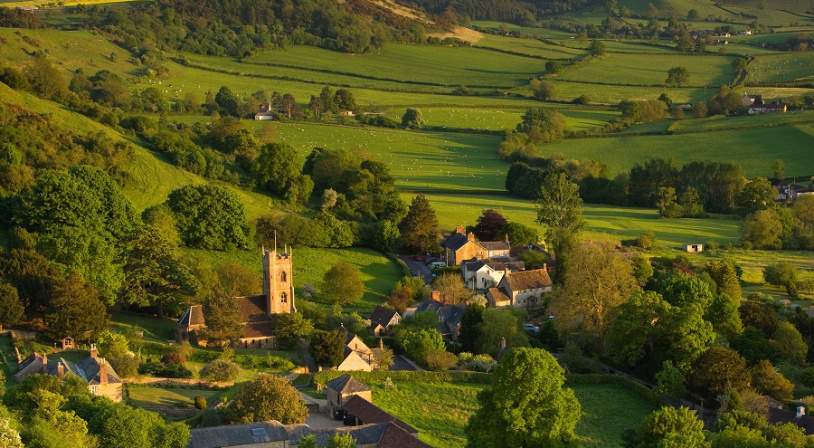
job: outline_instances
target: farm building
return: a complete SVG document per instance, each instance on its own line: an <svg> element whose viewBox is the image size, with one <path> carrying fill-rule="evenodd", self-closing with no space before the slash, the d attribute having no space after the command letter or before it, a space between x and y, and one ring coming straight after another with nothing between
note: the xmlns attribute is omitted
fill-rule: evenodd
<svg viewBox="0 0 814 448"><path fill-rule="evenodd" d="M542 296L552 290L552 282L546 267L543 268L531 270L506 273L500 283L495 287L489 289L487 293L487 299L491 306L500 307L504 306L525 307L535 307L542 304Z"/></svg>
<svg viewBox="0 0 814 448"><path fill-rule="evenodd" d="M446 262L449 266L457 265L469 260L479 260L503 257L507 257L510 255L511 247L508 240L502 241L479 241L472 232L467 233L463 226L459 226L454 233L447 238L444 243Z"/></svg>

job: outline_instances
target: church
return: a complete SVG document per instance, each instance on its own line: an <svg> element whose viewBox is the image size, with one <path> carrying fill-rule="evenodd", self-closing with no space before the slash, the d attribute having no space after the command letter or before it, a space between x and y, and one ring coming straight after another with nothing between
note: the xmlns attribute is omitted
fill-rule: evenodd
<svg viewBox="0 0 814 448"><path fill-rule="evenodd" d="M242 347L265 348L272 348L274 344L272 316L276 314L287 314L296 312L293 278L292 251L287 247L280 253L276 247L272 250L262 249L263 275L263 294L243 297L235 297L238 306L243 331L239 341ZM189 307L178 320L176 331L178 340L187 340L194 344L205 345L205 323L203 305L197 304Z"/></svg>

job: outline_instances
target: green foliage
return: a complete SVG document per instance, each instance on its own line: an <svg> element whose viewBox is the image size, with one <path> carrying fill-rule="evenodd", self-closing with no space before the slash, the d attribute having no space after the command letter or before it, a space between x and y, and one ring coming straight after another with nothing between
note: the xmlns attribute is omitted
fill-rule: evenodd
<svg viewBox="0 0 814 448"><path fill-rule="evenodd" d="M226 382L235 380L239 374L239 367L234 363L225 359L217 359L208 363L200 370L200 378L210 381Z"/></svg>
<svg viewBox="0 0 814 448"><path fill-rule="evenodd" d="M714 400L719 396L731 390L740 391L747 389L750 384L750 376L744 359L736 351L720 346L713 346L695 361L689 381L692 388L710 400Z"/></svg>
<svg viewBox="0 0 814 448"><path fill-rule="evenodd" d="M277 314L273 316L274 326L273 330L276 342L283 348L294 348L300 339L307 339L313 331L313 326L310 320L305 319L301 313L291 313L289 314Z"/></svg>
<svg viewBox="0 0 814 448"><path fill-rule="evenodd" d="M671 361L665 361L660 371L656 373L656 387L653 392L660 397L675 400L683 399L688 393L685 383L685 378L681 371L675 367Z"/></svg>
<svg viewBox="0 0 814 448"><path fill-rule="evenodd" d="M353 265L347 262L341 261L332 267L324 274L320 288L321 294L331 302L343 305L352 304L356 302L362 297L364 290L364 286L361 280L359 270Z"/></svg>
<svg viewBox="0 0 814 448"><path fill-rule="evenodd" d="M426 196L419 194L414 197L409 207L407 214L399 224L402 240L402 246L406 250L414 253L435 252L438 248L438 243L437 239L439 234L438 221L435 213Z"/></svg>
<svg viewBox="0 0 814 448"><path fill-rule="evenodd" d="M808 350L808 346L798 330L790 322L782 322L777 325L777 328L769 341L769 345L780 359L797 364L801 364L805 361Z"/></svg>
<svg viewBox="0 0 814 448"><path fill-rule="evenodd" d="M687 84L689 81L690 75L688 70L684 67L674 67L668 70L667 74L667 78L665 82L668 86L681 86Z"/></svg>
<svg viewBox="0 0 814 448"><path fill-rule="evenodd" d="M239 389L227 409L228 418L233 422L248 423L271 420L275 420L285 424L297 424L304 423L307 417L307 410L297 391L285 378L269 375L260 375L253 381L243 384Z"/></svg>
<svg viewBox="0 0 814 448"><path fill-rule="evenodd" d="M517 222L507 222L502 229L502 234L506 235L506 236L513 246L519 246L539 243L540 238L536 229Z"/></svg>
<svg viewBox="0 0 814 448"><path fill-rule="evenodd" d="M243 331L243 326L241 320L240 310L236 301L231 297L219 294L210 296L204 305L203 310L206 323L206 334L207 338L225 343L236 343Z"/></svg>
<svg viewBox="0 0 814 448"><path fill-rule="evenodd" d="M327 331L315 330L311 336L309 348L311 355L317 365L328 368L338 366L344 358L345 338L345 333L341 331Z"/></svg>
<svg viewBox="0 0 814 448"><path fill-rule="evenodd" d="M794 297L798 297L799 274L797 265L787 262L780 262L767 265L764 269L764 277L767 282L771 284L785 287L789 296Z"/></svg>
<svg viewBox="0 0 814 448"><path fill-rule="evenodd" d="M545 101L553 99L555 95L555 87L553 83L545 80L536 79L532 79L529 84L533 95L537 100Z"/></svg>
<svg viewBox="0 0 814 448"><path fill-rule="evenodd" d="M441 351L445 351L446 347L442 336L438 331L433 328L431 329L416 329L397 333L399 344L404 350L408 357L420 363L427 365L431 354Z"/></svg>
<svg viewBox="0 0 814 448"><path fill-rule="evenodd" d="M502 310L490 308L482 312L482 323L480 323L476 345L479 353L487 353L495 356L501 353L501 345L504 341L507 348L523 347L528 345L528 338L525 331L522 328L522 319L520 315L512 310Z"/></svg>
<svg viewBox="0 0 814 448"><path fill-rule="evenodd" d="M582 414L579 402L571 389L564 387L564 372L553 356L541 349L520 348L509 351L502 359L495 371L492 385L479 394L480 409L471 417L466 429L468 447L533 446L564 446L576 440L575 428Z"/></svg>
<svg viewBox="0 0 814 448"><path fill-rule="evenodd" d="M626 447L631 448L682 447L687 448L709 448L710 444L705 438L703 423L693 411L685 407L678 408L668 407L663 407L649 415L641 427L631 435L630 439L626 441Z"/></svg>
<svg viewBox="0 0 814 448"><path fill-rule="evenodd" d="M794 389L794 385L767 360L761 360L750 369L752 386L760 393L770 396L777 400L788 400L792 398Z"/></svg>
<svg viewBox="0 0 814 448"><path fill-rule="evenodd" d="M758 177L748 182L743 189L738 195L736 200L738 206L742 208L745 213L752 213L770 208L774 205L774 200L777 194L770 181L764 177Z"/></svg>
<svg viewBox="0 0 814 448"><path fill-rule="evenodd" d="M561 257L584 223L581 207L582 201L579 195L579 187L568 179L564 173L548 175L544 180L541 194L538 201L537 222L542 225L546 226L546 238L551 244L557 257Z"/></svg>
<svg viewBox="0 0 814 448"><path fill-rule="evenodd" d="M244 206L234 194L222 187L209 185L189 185L176 190L170 194L167 203L174 213L177 227L184 244L190 247L218 250L226 250L231 247L244 248L248 246L248 225L246 221L246 214Z"/></svg>
<svg viewBox="0 0 814 448"><path fill-rule="evenodd" d="M79 341L85 341L92 340L97 333L106 327L107 321L107 310L98 293L93 286L89 285L78 274L73 274L55 286L49 305L44 317L48 333L54 340L69 336Z"/></svg>
<svg viewBox="0 0 814 448"><path fill-rule="evenodd" d="M7 326L15 325L22 319L25 309L21 301L16 288L10 284L0 281L0 324Z"/></svg>
<svg viewBox="0 0 814 448"><path fill-rule="evenodd" d="M662 101L656 100L644 100L642 101L624 101L619 104L623 119L627 120L633 123L647 123L661 120L667 117L667 110L666 106Z"/></svg>
<svg viewBox="0 0 814 448"><path fill-rule="evenodd" d="M422 116L421 111L415 108L407 108L401 120L401 125L406 128L421 128L424 124L424 120Z"/></svg>
<svg viewBox="0 0 814 448"><path fill-rule="evenodd" d="M743 332L743 326L738 309L741 302L725 293L721 293L715 297L707 310L705 317L708 321L712 323L715 331L731 341Z"/></svg>
<svg viewBox="0 0 814 448"><path fill-rule="evenodd" d="M531 142L536 144L554 142L563 138L565 134L565 117L558 111L546 108L535 108L529 110L525 113L521 122L517 127L517 132L526 134Z"/></svg>
<svg viewBox="0 0 814 448"><path fill-rule="evenodd" d="M260 149L260 153L253 166L258 186L265 189L274 194L281 196L286 195L301 175L302 163L295 149L288 144L282 143L266 144Z"/></svg>

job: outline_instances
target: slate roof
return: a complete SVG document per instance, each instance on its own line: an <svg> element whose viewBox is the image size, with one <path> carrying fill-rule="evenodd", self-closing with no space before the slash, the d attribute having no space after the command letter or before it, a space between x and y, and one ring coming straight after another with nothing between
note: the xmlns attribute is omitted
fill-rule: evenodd
<svg viewBox="0 0 814 448"><path fill-rule="evenodd" d="M100 365L104 363L107 374L107 379L108 383L120 383L122 382L118 375L110 364L103 358L95 358L89 356L76 364L75 368L80 371L80 376L84 378L90 385L100 384L100 377L99 373L101 368ZM49 371L50 369L50 361L49 363Z"/></svg>
<svg viewBox="0 0 814 448"><path fill-rule="evenodd" d="M331 389L341 394L349 394L361 392L370 391L370 387L360 382L350 375L346 374L338 377L326 383L326 387Z"/></svg>
<svg viewBox="0 0 814 448"><path fill-rule="evenodd" d="M504 277L501 283L506 285L510 291L521 291L525 290L543 288L551 286L552 282L547 270L543 269L534 269L536 270L531 270L507 273Z"/></svg>
<svg viewBox="0 0 814 448"><path fill-rule="evenodd" d="M511 249L509 242L505 241L480 241L479 244L489 251L507 250L506 251Z"/></svg>
<svg viewBox="0 0 814 448"><path fill-rule="evenodd" d="M346 401L342 407L344 412L351 415L359 420L362 424L381 423L394 423L405 431L411 434L416 434L417 430L399 419L383 410L374 404L358 396L354 395Z"/></svg>
<svg viewBox="0 0 814 448"><path fill-rule="evenodd" d="M89 356L76 363L69 361L64 358L55 356L46 357L38 353L34 353L27 358L18 366L18 373L35 362L48 362L45 366L27 374L44 373L53 376L57 376L60 364L62 366L65 374L71 373L81 378L90 385L100 384L100 364L105 364L107 372L107 380L108 384L122 383L122 381L111 365L103 358L96 358Z"/></svg>
<svg viewBox="0 0 814 448"><path fill-rule="evenodd" d="M465 245L468 241L467 235L455 232L446 239L444 243L444 247L454 251Z"/></svg>
<svg viewBox="0 0 814 448"><path fill-rule="evenodd" d="M432 311L436 313L439 321L437 328L443 335L456 334L465 310L463 306L453 305L446 305L433 300L426 300L417 306L416 312L421 312Z"/></svg>
<svg viewBox="0 0 814 448"><path fill-rule="evenodd" d="M307 425L284 425L276 421L269 421L249 424L221 426L192 429L188 448L217 448L279 442L286 441L301 437L311 432Z"/></svg>
<svg viewBox="0 0 814 448"><path fill-rule="evenodd" d="M377 306L371 315L371 326L375 327L376 324L382 325L384 327L392 320L394 316L398 314L396 310L387 307L381 306Z"/></svg>

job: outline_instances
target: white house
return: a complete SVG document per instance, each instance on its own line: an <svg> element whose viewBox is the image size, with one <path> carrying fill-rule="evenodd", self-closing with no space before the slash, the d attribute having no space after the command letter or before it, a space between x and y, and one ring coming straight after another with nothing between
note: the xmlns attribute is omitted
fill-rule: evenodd
<svg viewBox="0 0 814 448"><path fill-rule="evenodd" d="M497 286L507 272L513 272L520 271L525 269L525 264L520 261L494 261L476 260L468 262L462 264L462 274L466 286L471 289L480 290L485 290Z"/></svg>
<svg viewBox="0 0 814 448"><path fill-rule="evenodd" d="M487 299L490 305L495 307L512 306L520 308L530 308L542 305L542 296L552 290L552 282L546 268L532 270L506 273L497 287L490 288L487 293Z"/></svg>

